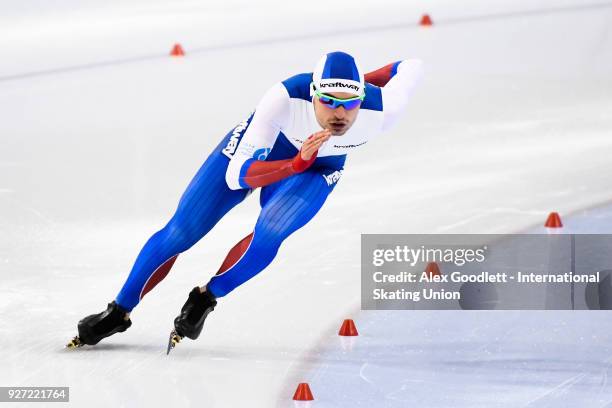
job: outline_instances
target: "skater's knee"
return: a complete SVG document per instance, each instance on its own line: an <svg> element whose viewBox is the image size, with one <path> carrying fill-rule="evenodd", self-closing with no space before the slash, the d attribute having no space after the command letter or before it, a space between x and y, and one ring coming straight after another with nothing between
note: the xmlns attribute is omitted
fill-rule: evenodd
<svg viewBox="0 0 612 408"><path fill-rule="evenodd" d="M201 236L196 225L188 220L177 217L173 217L162 230L166 238L167 242L171 243L177 253L185 251L196 243L201 237Z"/></svg>
<svg viewBox="0 0 612 408"><path fill-rule="evenodd" d="M256 224L254 231L254 239L259 246L261 246L272 249L278 249L284 240L288 238L296 229L292 223L285 220L272 217L261 217Z"/></svg>
<svg viewBox="0 0 612 408"><path fill-rule="evenodd" d="M282 229L266 227L260 227L256 226L253 236L251 244L252 249L259 252L276 253L284 240L288 235Z"/></svg>

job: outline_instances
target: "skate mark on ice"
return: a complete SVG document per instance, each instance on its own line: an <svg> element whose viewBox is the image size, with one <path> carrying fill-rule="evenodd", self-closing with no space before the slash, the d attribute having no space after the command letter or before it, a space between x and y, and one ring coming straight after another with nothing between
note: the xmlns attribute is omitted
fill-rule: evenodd
<svg viewBox="0 0 612 408"><path fill-rule="evenodd" d="M587 373L583 372L575 375L567 379L553 388L547 391L543 394L528 402L524 406L524 408L531 407L533 403L540 402L546 398L565 391L572 386L587 376Z"/></svg>
<svg viewBox="0 0 612 408"><path fill-rule="evenodd" d="M361 367L359 371L359 376L366 382L372 385L375 385L372 381L365 376L364 372L366 368L368 365L368 363L364 363Z"/></svg>

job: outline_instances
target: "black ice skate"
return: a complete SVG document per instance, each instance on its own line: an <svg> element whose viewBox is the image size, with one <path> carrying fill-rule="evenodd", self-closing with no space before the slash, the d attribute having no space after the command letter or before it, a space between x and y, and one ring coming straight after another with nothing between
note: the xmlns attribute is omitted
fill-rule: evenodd
<svg viewBox="0 0 612 408"><path fill-rule="evenodd" d="M131 320L125 318L127 312L113 301L108 306L106 310L100 313L91 315L84 318L78 323L78 331L79 335L73 338L71 342L67 344L67 348L76 348L85 345L95 345L101 340L118 332L123 332L129 328L132 324Z"/></svg>
<svg viewBox="0 0 612 408"><path fill-rule="evenodd" d="M188 299L182 308L180 315L175 318L174 323L175 329L170 333L170 337L168 345L167 354L185 337L187 337L194 340L198 338L202 330L204 322L208 314L213 310L217 303L215 297L207 291L200 293L200 288L196 287L190 292Z"/></svg>

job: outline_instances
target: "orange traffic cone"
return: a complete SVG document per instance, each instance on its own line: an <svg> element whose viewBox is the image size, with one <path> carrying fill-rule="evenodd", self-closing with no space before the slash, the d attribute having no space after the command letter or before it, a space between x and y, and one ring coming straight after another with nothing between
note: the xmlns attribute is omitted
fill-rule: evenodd
<svg viewBox="0 0 612 408"><path fill-rule="evenodd" d="M556 212L551 212L548 217L545 223L545 227L550 228L559 228L563 227L563 225L560 217L558 213Z"/></svg>
<svg viewBox="0 0 612 408"><path fill-rule="evenodd" d="M433 24L431 17L427 14L424 14L421 18L419 25L422 26L432 26Z"/></svg>
<svg viewBox="0 0 612 408"><path fill-rule="evenodd" d="M434 276L440 276L441 274L438 264L435 262L432 262L428 263L425 269L425 271L430 279Z"/></svg>
<svg viewBox="0 0 612 408"><path fill-rule="evenodd" d="M177 57L181 57L185 55L185 53L182 47L179 43L176 43L173 47L170 53L170 56Z"/></svg>
<svg viewBox="0 0 612 408"><path fill-rule="evenodd" d="M340 329L338 334L341 336L358 336L358 334L354 321L351 319L345 319Z"/></svg>
<svg viewBox="0 0 612 408"><path fill-rule="evenodd" d="M298 401L310 401L314 400L313 395L308 384L309 383L300 383L297 388L293 397L293 400Z"/></svg>

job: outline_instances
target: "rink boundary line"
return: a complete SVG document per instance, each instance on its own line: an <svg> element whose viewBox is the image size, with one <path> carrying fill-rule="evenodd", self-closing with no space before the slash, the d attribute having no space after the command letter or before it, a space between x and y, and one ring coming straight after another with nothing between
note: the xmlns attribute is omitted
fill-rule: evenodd
<svg viewBox="0 0 612 408"><path fill-rule="evenodd" d="M296 35L242 42L191 48L186 54L201 54L247 47L286 43L340 35L362 34L400 29L421 28L418 22L413 23L399 23L381 26L374 26ZM501 19L508 19L532 16L598 9L612 7L612 2L605 2L582 5L501 13L484 15L468 16L436 20L433 27L440 26ZM36 71L0 76L0 82L5 82L58 74L68 73L112 66L116 66L139 62L170 58L168 53L162 54L152 54L128 58L82 64Z"/></svg>

